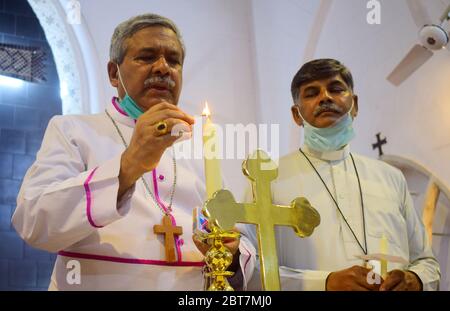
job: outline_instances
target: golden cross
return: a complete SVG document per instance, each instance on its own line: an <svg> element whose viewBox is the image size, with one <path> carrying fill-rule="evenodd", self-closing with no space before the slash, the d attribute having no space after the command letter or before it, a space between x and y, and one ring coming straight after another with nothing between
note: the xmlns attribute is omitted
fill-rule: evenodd
<svg viewBox="0 0 450 311"><path fill-rule="evenodd" d="M306 198L300 197L293 200L289 206L285 206L272 204L270 182L278 177L278 169L275 164L264 151L258 150L243 163L243 172L252 183L254 203L237 203L229 190L220 190L215 193L212 198L205 203L205 214L223 230L230 230L238 223L256 224L261 272L261 281L264 290L280 290L280 285L278 261L276 250L275 225L292 227L297 235L301 237L308 237L320 223L320 215L310 204Z"/></svg>
<svg viewBox="0 0 450 311"><path fill-rule="evenodd" d="M167 262L176 262L175 247L175 241L174 236L182 235L182 226L174 226L169 215L165 215L162 220L162 225L154 225L153 230L155 234L164 234L165 244L165 254Z"/></svg>

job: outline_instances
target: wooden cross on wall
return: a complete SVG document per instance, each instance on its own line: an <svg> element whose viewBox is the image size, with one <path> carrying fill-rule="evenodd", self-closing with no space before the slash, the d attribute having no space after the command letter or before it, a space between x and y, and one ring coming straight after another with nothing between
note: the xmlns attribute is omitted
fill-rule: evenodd
<svg viewBox="0 0 450 311"><path fill-rule="evenodd" d="M165 246L165 256L167 262L176 262L175 244L175 240L174 236L182 235L183 231L181 226L174 226L172 223L171 216L165 215L162 220L162 225L154 225L153 230L155 234L164 234Z"/></svg>
<svg viewBox="0 0 450 311"><path fill-rule="evenodd" d="M280 290L280 284L277 252L276 251L275 225L284 226L291 226L299 237L308 237L320 223L320 215L310 204L306 198L300 197L293 200L289 206L276 205L271 202L272 195L270 184L278 175L278 170L274 162L263 151L259 150L243 163L243 173L252 181L254 202L250 203L237 203L230 191L224 190L217 191L212 198L205 203L205 211L207 216L224 230L230 230L238 223L256 224L261 271L261 280L264 290Z"/></svg>

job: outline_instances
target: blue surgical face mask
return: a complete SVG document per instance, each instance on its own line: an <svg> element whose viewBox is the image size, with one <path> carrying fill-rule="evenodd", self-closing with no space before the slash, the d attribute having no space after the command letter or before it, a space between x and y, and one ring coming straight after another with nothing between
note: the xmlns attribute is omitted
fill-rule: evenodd
<svg viewBox="0 0 450 311"><path fill-rule="evenodd" d="M136 119L144 112L129 95L123 83L123 81L120 72L118 64L117 67L119 80L126 93L126 94L123 99L121 99L119 103L121 107L131 118Z"/></svg>
<svg viewBox="0 0 450 311"><path fill-rule="evenodd" d="M325 128L318 128L311 125L304 119L299 110L299 114L303 120L305 144L312 149L320 152L331 151L335 151L340 149L349 143L353 139L355 135L352 124L353 120L351 113L353 107L353 103L349 111L336 122L330 126Z"/></svg>

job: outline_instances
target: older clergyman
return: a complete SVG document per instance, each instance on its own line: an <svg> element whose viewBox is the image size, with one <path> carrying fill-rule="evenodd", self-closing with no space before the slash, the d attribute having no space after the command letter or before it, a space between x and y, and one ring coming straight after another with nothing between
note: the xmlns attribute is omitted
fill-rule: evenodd
<svg viewBox="0 0 450 311"><path fill-rule="evenodd" d="M181 90L185 50L179 31L172 21L153 13L134 17L118 25L112 37L108 70L111 85L117 89L118 97L114 97L104 112L97 115L57 116L50 121L36 161L26 173L18 198L13 223L22 238L35 247L58 253L50 285L52 290L203 290L203 256L192 240L192 209L203 204L205 192L202 172L195 169L193 161L178 158L171 147L178 137L171 135L172 127L181 126L188 131L192 130L193 118L177 106ZM234 254L237 270L240 262L246 262L247 250L237 251L238 241L231 241L228 245ZM244 277L251 270L249 265L241 268ZM76 269L73 259L78 261L80 269ZM244 238L240 247L246 247Z"/></svg>

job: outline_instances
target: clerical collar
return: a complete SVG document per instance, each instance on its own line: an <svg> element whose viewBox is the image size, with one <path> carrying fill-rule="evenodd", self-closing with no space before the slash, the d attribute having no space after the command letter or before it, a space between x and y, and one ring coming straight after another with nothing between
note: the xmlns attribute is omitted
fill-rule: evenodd
<svg viewBox="0 0 450 311"><path fill-rule="evenodd" d="M111 103L107 108L108 113L118 122L120 123L134 128L135 126L135 120L128 116L128 114L120 107L119 100L117 97L113 97L111 101Z"/></svg>
<svg viewBox="0 0 450 311"><path fill-rule="evenodd" d="M339 150L334 151L330 151L320 152L315 150L311 148L306 145L303 145L301 149L308 155L322 160L329 161L338 161L346 159L349 155L350 152L348 143L345 147Z"/></svg>

